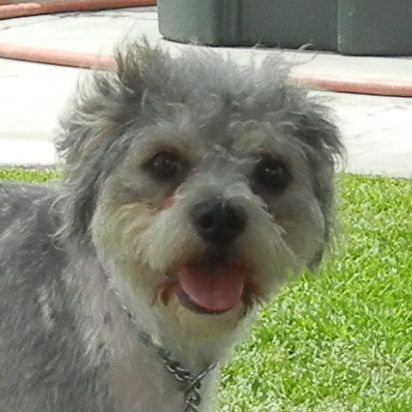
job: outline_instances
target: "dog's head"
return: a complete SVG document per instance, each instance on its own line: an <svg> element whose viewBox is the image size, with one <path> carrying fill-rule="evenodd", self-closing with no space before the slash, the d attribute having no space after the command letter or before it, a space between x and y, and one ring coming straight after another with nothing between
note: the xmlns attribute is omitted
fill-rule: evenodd
<svg viewBox="0 0 412 412"><path fill-rule="evenodd" d="M109 279L130 308L149 307L160 318L190 333L216 332L220 333L235 326L255 303L270 298L279 284L291 272L297 272L318 262L327 243L331 223L333 162L341 148L335 127L328 121L326 109L308 97L307 92L287 82L287 68L272 57L258 66L239 66L211 51L185 51L173 58L162 50L135 43L117 57L118 71L97 74L78 95L71 112L64 123L65 133L58 141L58 148L67 165L67 184L62 234L67 238L92 245L110 275Z"/></svg>

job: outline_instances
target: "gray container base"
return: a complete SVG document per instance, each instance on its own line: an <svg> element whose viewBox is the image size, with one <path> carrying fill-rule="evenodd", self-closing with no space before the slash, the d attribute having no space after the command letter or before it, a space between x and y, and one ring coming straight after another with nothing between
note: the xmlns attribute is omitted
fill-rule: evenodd
<svg viewBox="0 0 412 412"><path fill-rule="evenodd" d="M179 42L195 42L201 44L219 46L249 46L258 44L271 47L298 48L304 46L318 50L327 50L353 55L412 55L412 0L254 0L158 0L160 33L167 39Z"/></svg>

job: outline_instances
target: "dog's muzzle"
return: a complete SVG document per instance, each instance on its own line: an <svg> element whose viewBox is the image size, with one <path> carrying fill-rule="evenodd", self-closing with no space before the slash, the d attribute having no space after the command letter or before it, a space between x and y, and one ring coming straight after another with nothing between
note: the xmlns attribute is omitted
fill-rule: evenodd
<svg viewBox="0 0 412 412"><path fill-rule="evenodd" d="M175 275L176 283L176 294L182 304L188 308L199 313L217 314L226 312L236 307L243 302L247 272L249 268L243 258L233 257L231 245L244 231L247 224L247 216L243 208L231 200L219 199L210 199L196 204L192 208L190 212L191 222L197 234L206 243L208 252L187 261L178 269Z"/></svg>

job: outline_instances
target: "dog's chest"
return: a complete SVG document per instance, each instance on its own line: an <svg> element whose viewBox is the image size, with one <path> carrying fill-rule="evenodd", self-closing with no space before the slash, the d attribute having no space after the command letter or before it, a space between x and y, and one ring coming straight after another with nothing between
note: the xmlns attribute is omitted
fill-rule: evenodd
<svg viewBox="0 0 412 412"><path fill-rule="evenodd" d="M176 412L184 412L186 405L184 400L187 387L182 385L166 367L160 358L148 348L143 346L137 351L123 353L121 357L114 358L109 368L110 378L110 391L114 412L151 412L155 411ZM214 403L212 390L212 382L216 380L216 371L212 371L202 381L199 391L201 402L198 408L199 412L210 411Z"/></svg>
<svg viewBox="0 0 412 412"><path fill-rule="evenodd" d="M132 359L127 355L123 355L123 359L119 359L110 367L110 389L115 411L145 412L160 411L180 412L184 410L183 394L179 389L178 383L168 374L163 365L149 357L148 358L146 353L142 353L140 359Z"/></svg>
<svg viewBox="0 0 412 412"><path fill-rule="evenodd" d="M178 381L174 375L169 371L160 356L154 349L136 341L134 346L128 345L120 351L112 352L109 358L109 391L113 406L113 410L117 412L151 412L155 411L180 412L185 411L185 394L187 386ZM202 401L198 408L199 412L209 410L206 405L211 405L210 388L212 373L202 381L200 392Z"/></svg>

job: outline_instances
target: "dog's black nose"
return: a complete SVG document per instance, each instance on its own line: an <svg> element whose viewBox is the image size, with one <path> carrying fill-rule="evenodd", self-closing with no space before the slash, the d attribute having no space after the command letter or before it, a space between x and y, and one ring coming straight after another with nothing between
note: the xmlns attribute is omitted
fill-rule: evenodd
<svg viewBox="0 0 412 412"><path fill-rule="evenodd" d="M221 242L233 240L242 233L246 225L246 214L242 208L228 201L205 201L195 205L192 210L192 220L195 228L199 235L206 241L219 243Z"/></svg>

